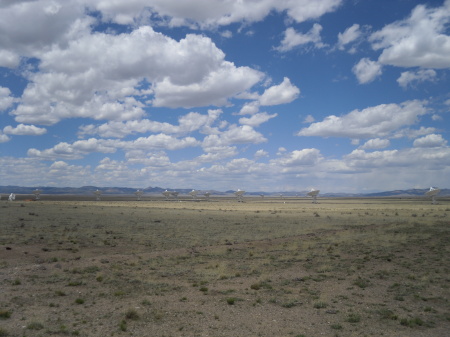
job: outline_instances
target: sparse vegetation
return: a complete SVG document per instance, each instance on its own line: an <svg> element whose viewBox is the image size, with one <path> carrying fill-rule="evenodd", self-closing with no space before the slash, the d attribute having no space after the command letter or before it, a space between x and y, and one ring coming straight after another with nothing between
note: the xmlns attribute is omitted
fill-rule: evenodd
<svg viewBox="0 0 450 337"><path fill-rule="evenodd" d="M0 303L0 336L16 336L17 326L25 327L22 336L70 335L74 336L161 335L216 335L218 331L231 336L314 336L326 332L325 325L332 336L356 335L360 336L397 335L400 328L407 335L443 336L450 328L447 299L449 267L446 262L450 252L448 218L449 202L442 198L439 205L432 205L416 200L374 199L360 201L355 199L322 199L320 204L266 198L239 204L233 201L183 203L167 202L46 202L30 203L23 208L11 204L2 218L0 244L13 249L1 252L0 267L5 286ZM280 323L270 325L258 324L264 319ZM28 221L31 212L39 215Z"/></svg>

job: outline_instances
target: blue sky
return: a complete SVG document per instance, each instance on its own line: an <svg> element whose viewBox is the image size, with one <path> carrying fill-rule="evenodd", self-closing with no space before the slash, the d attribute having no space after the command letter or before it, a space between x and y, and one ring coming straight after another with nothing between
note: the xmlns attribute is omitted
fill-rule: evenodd
<svg viewBox="0 0 450 337"><path fill-rule="evenodd" d="M449 113L450 103L450 1L374 0L265 0L259 1L239 0L144 0L122 1L90 0L2 0L0 7L0 185L45 186L108 186L181 188L262 191L300 191L315 188L325 192L367 192L410 188L447 187L450 180Z"/></svg>

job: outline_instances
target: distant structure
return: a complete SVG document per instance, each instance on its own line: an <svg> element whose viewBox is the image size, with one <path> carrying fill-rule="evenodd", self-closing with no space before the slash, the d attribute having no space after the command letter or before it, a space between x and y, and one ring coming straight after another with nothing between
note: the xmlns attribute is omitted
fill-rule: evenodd
<svg viewBox="0 0 450 337"><path fill-rule="evenodd" d="M175 197L173 198L178 199L179 192L173 191L172 192L167 190L165 190L165 191L161 193L164 195L166 200L169 200L170 197Z"/></svg>
<svg viewBox="0 0 450 337"><path fill-rule="evenodd" d="M37 189L33 191L33 193L35 196L35 200L39 200L40 199L40 195L42 191L41 191Z"/></svg>
<svg viewBox="0 0 450 337"><path fill-rule="evenodd" d="M235 193L234 191L234 193L238 201L239 202L243 202L243 196L245 193L245 191L243 190L238 189Z"/></svg>
<svg viewBox="0 0 450 337"><path fill-rule="evenodd" d="M198 191L197 191L193 189L190 193L189 191L189 193L194 200L197 200Z"/></svg>
<svg viewBox="0 0 450 337"><path fill-rule="evenodd" d="M260 196L263 200L265 196L264 194L260 194Z"/></svg>
<svg viewBox="0 0 450 337"><path fill-rule="evenodd" d="M317 201L317 197L320 191L321 190L315 190L314 188L312 189L311 190L311 191L307 193L307 196L314 198L313 199L312 203L317 204L315 203L319 203Z"/></svg>
<svg viewBox="0 0 450 337"><path fill-rule="evenodd" d="M96 199L96 201L100 201L101 200L101 196L102 192L101 191L97 189L95 192L92 193L95 195Z"/></svg>
<svg viewBox="0 0 450 337"><path fill-rule="evenodd" d="M432 187L429 188L431 189L424 194L428 197L431 197L432 203L433 205L437 203L436 201L436 197L441 191L440 189Z"/></svg>
<svg viewBox="0 0 450 337"><path fill-rule="evenodd" d="M16 194L12 193L9 195L8 201L14 201L16 196L14 195Z"/></svg>
<svg viewBox="0 0 450 337"><path fill-rule="evenodd" d="M141 201L142 196L144 193L144 192L138 189L136 192L133 193L136 195L137 199L137 201Z"/></svg>
<svg viewBox="0 0 450 337"><path fill-rule="evenodd" d="M211 193L209 192L205 192L204 195L206 200L209 201L210 199L210 197Z"/></svg>
<svg viewBox="0 0 450 337"><path fill-rule="evenodd" d="M163 192L162 193L167 201L168 199L169 201L169 198L171 194L168 190L166 190Z"/></svg>

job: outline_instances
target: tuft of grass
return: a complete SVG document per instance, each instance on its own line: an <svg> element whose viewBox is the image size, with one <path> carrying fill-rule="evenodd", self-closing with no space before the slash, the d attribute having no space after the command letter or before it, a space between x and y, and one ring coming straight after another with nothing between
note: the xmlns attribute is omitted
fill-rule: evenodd
<svg viewBox="0 0 450 337"><path fill-rule="evenodd" d="M127 329L127 324L126 320L122 320L119 325L120 332L121 331L126 331Z"/></svg>
<svg viewBox="0 0 450 337"><path fill-rule="evenodd" d="M0 319L7 319L11 317L11 312L7 310L0 310Z"/></svg>
<svg viewBox="0 0 450 337"><path fill-rule="evenodd" d="M38 322L30 322L26 327L27 329L32 330L40 330L44 329L44 328L43 324L42 324Z"/></svg>
<svg viewBox="0 0 450 337"><path fill-rule="evenodd" d="M327 303L325 302L318 302L314 303L314 308L318 309L325 308L327 307Z"/></svg>
<svg viewBox="0 0 450 337"><path fill-rule="evenodd" d="M343 329L342 325L340 324L333 324L332 323L331 328L335 330L339 330Z"/></svg>
<svg viewBox="0 0 450 337"><path fill-rule="evenodd" d="M259 290L261 287L262 286L258 283L254 283L256 284L253 284L249 287L254 290Z"/></svg>
<svg viewBox="0 0 450 337"><path fill-rule="evenodd" d="M364 279L360 277L358 277L353 283L353 285L355 285L362 289L363 289L369 286L370 285L370 281L366 279Z"/></svg>
<svg viewBox="0 0 450 337"><path fill-rule="evenodd" d="M129 309L125 314L125 318L129 320L138 320L140 317L138 313L135 309Z"/></svg>
<svg viewBox="0 0 450 337"><path fill-rule="evenodd" d="M397 320L398 317L393 311L389 309L383 308L378 311L379 316L380 314L381 319L396 320Z"/></svg>
<svg viewBox="0 0 450 337"><path fill-rule="evenodd" d="M148 299L144 299L141 303L142 305L147 306L151 306L151 303Z"/></svg>
<svg viewBox="0 0 450 337"><path fill-rule="evenodd" d="M234 305L236 300L235 298L227 298L226 300L228 305Z"/></svg>
<svg viewBox="0 0 450 337"><path fill-rule="evenodd" d="M355 313L350 313L347 317L347 322L352 323L356 323L360 322L361 318L359 314Z"/></svg>
<svg viewBox="0 0 450 337"><path fill-rule="evenodd" d="M0 337L8 337L9 335L9 334L5 329L1 328L0 329Z"/></svg>
<svg viewBox="0 0 450 337"><path fill-rule="evenodd" d="M405 326L412 328L413 328L417 326L423 326L424 324L424 323L421 318L416 317L411 319L403 318L400 320L400 324L402 325Z"/></svg>
<svg viewBox="0 0 450 337"><path fill-rule="evenodd" d="M77 298L75 301L75 303L80 305L85 303L85 300L81 298Z"/></svg>

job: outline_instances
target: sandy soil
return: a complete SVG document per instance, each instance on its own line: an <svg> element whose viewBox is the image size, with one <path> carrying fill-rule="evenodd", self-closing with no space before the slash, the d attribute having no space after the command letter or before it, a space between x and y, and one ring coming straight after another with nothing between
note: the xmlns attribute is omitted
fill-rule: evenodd
<svg viewBox="0 0 450 337"><path fill-rule="evenodd" d="M14 202L0 201L0 336L307 336L447 336L450 329L449 293L449 235L450 201L443 198L437 206L424 199L321 199L319 205L302 198L268 199L246 198L244 204L231 199L164 201L160 198L144 198L143 202L121 197L98 201L77 198L48 196L39 201L29 201L20 197Z"/></svg>

